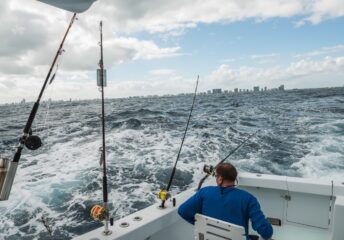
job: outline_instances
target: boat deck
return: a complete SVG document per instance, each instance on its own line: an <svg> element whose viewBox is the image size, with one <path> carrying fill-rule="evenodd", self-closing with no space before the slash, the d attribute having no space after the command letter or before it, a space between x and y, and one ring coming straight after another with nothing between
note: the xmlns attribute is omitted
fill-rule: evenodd
<svg viewBox="0 0 344 240"><path fill-rule="evenodd" d="M331 238L331 232L327 230L317 228L305 227L296 226L290 225L285 225L281 227L277 227L275 226L273 227L274 231L273 237L272 238L276 240L291 240L289 239L298 240L330 240Z"/></svg>

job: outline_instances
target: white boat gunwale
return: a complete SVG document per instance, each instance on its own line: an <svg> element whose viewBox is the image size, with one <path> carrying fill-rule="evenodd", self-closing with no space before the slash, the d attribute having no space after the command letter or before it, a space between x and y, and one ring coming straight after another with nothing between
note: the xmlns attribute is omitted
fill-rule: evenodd
<svg viewBox="0 0 344 240"><path fill-rule="evenodd" d="M344 183L328 180L310 179L262 174L246 173L240 173L238 179L238 187L249 191L259 199L263 210L266 216L280 219L282 223L282 227L274 226L274 238L281 240L287 239L318 240L341 240L344 235L344 230L341 225L344 220ZM180 240L193 239L194 226L181 219L177 212L178 206L191 196L196 190L196 188L192 188L175 196L177 204L174 208L169 200L166 204L167 208L163 210L159 209L160 202L136 212L114 222L114 226L111 227L113 234L109 236L102 236L103 228L99 228L73 239L78 240L95 240L106 239L137 240L182 239ZM286 212L287 205L294 201L298 204L302 200L305 195L308 199L315 199L314 204L310 203L308 208L313 209L315 224L319 224L320 227L289 221ZM274 206L284 208L278 213L273 213ZM287 194L291 194L291 200L288 204L288 199L282 199ZM142 221L136 221L134 217L141 217ZM124 223L129 223L128 227L120 227ZM319 212L315 212L319 204L321 205ZM300 213L301 221L304 213ZM210 180L206 184L211 185ZM326 223L325 227L320 226ZM251 229L249 233L254 233ZM314 218L305 218L309 220ZM299 236L290 235L297 234Z"/></svg>

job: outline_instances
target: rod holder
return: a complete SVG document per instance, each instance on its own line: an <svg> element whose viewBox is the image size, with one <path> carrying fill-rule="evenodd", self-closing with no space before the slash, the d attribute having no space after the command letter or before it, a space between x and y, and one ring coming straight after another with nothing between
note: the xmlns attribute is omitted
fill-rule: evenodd
<svg viewBox="0 0 344 240"><path fill-rule="evenodd" d="M18 164L17 162L12 162L8 159L4 158L0 158L0 201L3 201L8 200L17 170Z"/></svg>

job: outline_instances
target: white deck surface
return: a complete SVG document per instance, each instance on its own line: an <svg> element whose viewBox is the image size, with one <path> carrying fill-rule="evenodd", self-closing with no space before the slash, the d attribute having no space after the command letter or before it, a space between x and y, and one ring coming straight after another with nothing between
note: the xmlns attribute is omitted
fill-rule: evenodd
<svg viewBox="0 0 344 240"><path fill-rule="evenodd" d="M313 228L296 226L289 225L285 225L282 227L278 227L274 226L273 229L274 230L273 239L278 240L330 240L331 238L331 233L327 230L325 230L317 228Z"/></svg>

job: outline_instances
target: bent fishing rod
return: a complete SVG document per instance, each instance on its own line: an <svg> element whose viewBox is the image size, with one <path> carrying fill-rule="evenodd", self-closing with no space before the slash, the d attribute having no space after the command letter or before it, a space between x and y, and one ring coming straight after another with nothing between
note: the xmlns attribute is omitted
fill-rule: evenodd
<svg viewBox="0 0 344 240"><path fill-rule="evenodd" d="M31 112L24 128L23 133L19 140L19 144L18 145L14 156L11 162L7 159L0 158L0 168L8 168L3 184L0 180L0 201L8 200L14 180L21 155L24 146L30 150L36 150L42 146L41 139L37 136L32 134L32 130L31 128L37 113L40 103L42 97L47 85L54 67L57 61L63 50L63 46L67 36L73 24L76 19L76 13L74 13L71 20L53 60L38 97L32 108ZM49 80L52 81L53 79Z"/></svg>
<svg viewBox="0 0 344 240"><path fill-rule="evenodd" d="M204 182L209 176L214 174L214 172L218 166L224 162L226 160L238 150L248 141L260 131L261 130L257 130L256 132L250 135L242 142L235 148L224 158L214 167L210 165L205 165L203 169L203 170L206 174L200 181L198 186L197 191L201 188Z"/></svg>
<svg viewBox="0 0 344 240"><path fill-rule="evenodd" d="M169 191L172 184L173 179L175 175L176 170L180 155L184 142L188 129L193 110L196 97L197 93L198 84L199 80L199 76L198 74L197 78L195 90L193 98L193 100L189 115L187 123L182 140L177 156L169 181L167 186L166 189L162 189L159 193L158 196L162 201L161 206L160 206L162 209L165 208L165 202L170 196Z"/></svg>

